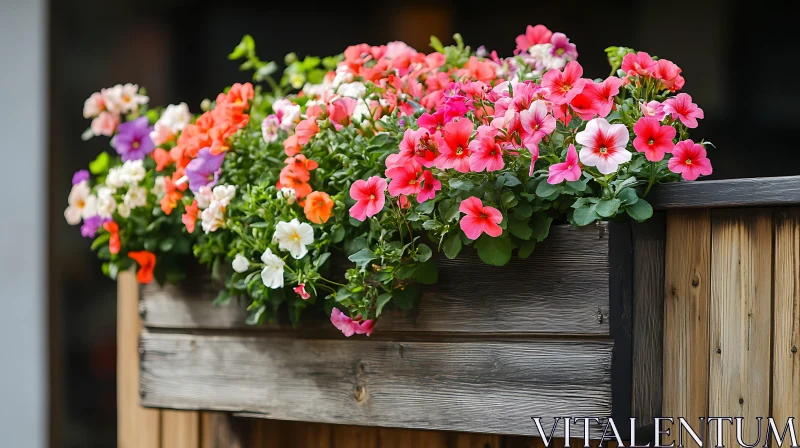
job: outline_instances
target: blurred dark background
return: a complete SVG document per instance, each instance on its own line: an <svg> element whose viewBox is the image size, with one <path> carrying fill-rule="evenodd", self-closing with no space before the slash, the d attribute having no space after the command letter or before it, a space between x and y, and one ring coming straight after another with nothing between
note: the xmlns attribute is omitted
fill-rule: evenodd
<svg viewBox="0 0 800 448"><path fill-rule="evenodd" d="M370 3L289 1L279 2L241 0L236 2L165 0L53 0L50 5L50 218L51 401L51 439L56 447L113 447L116 441L115 364L115 283L104 277L87 241L62 219L72 173L82 168L109 144L103 136L84 143L79 137L89 124L81 115L84 99L101 88L128 81L147 87L152 104L163 105L185 101L195 113L204 98L211 98L232 82L250 80L250 74L241 72L225 57L245 33L253 34L261 59L281 61L287 52L324 56L342 52L347 45L365 42L375 45L398 39L424 51L432 33L448 44L454 32L460 32L468 44L510 55L515 46L514 39L530 24L541 23L570 37L577 46L586 77L605 77L609 71L603 49L613 45L630 46L673 61L682 68L686 83L684 90L704 109L706 118L692 134L695 139L705 138L717 146L708 150L715 168L713 178L755 177L798 174L794 144L796 109L800 95L794 80L800 41L790 5L712 0L630 1L447 2L438 0Z"/></svg>

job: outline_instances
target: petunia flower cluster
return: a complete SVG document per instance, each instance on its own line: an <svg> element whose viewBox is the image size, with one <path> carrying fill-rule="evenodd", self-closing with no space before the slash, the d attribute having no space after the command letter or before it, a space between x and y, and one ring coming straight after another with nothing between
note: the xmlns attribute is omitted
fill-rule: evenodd
<svg viewBox="0 0 800 448"><path fill-rule="evenodd" d="M254 71L253 82L238 83L201 105L202 114L192 116L186 103L148 110L146 98L134 84L105 89L88 99L83 114L92 120L92 134L110 136L114 154L99 157L88 172L76 172L64 217L94 241L110 275L135 264L140 282L179 280L192 254L223 286L215 303L222 304L236 297L248 301L249 324L275 319L279 310L286 310L293 324L307 307L319 307L345 336L372 334L385 308L409 309L418 302L423 285L437 282L436 260L474 250L486 264L505 265L514 254L525 259L548 234L551 224L561 222L579 226L606 219L646 220L653 212L645 197L656 184L712 174L705 143L689 137L705 114L686 92L682 70L671 61L621 47L609 52L612 76L596 78L584 73L575 44L564 34L536 24L517 37L513 55L504 59L482 47L474 51L456 34L450 47L433 38L431 54L420 52L399 41L377 46L357 44L329 58L286 56L284 73L276 78L278 63L259 60L252 37L246 36L230 56Z"/></svg>

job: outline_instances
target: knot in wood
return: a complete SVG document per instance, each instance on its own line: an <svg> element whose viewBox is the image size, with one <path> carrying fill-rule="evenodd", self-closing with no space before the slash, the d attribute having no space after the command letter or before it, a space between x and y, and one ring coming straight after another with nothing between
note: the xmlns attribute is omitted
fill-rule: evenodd
<svg viewBox="0 0 800 448"><path fill-rule="evenodd" d="M793 346L791 350L792 352L793 353L797 353L798 350L796 346Z"/></svg>
<svg viewBox="0 0 800 448"><path fill-rule="evenodd" d="M721 348L718 347L716 350L717 355L718 354L721 354Z"/></svg>
<svg viewBox="0 0 800 448"><path fill-rule="evenodd" d="M700 277L697 271L694 271L694 274L692 278L691 283L692 287L696 288L699 286L700 282Z"/></svg>
<svg viewBox="0 0 800 448"><path fill-rule="evenodd" d="M356 385L354 389L354 397L357 402L362 402L366 397L366 387L362 385Z"/></svg>
<svg viewBox="0 0 800 448"><path fill-rule="evenodd" d="M139 302L138 307L138 313L141 319L145 319L147 313L147 309L145 303L143 302Z"/></svg>
<svg viewBox="0 0 800 448"><path fill-rule="evenodd" d="M740 397L739 399L739 403L740 405L744 403L744 401L743 397Z"/></svg>

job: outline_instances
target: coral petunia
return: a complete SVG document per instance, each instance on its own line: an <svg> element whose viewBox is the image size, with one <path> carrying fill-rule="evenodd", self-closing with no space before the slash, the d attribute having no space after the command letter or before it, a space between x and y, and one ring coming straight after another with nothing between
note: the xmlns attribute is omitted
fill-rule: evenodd
<svg viewBox="0 0 800 448"><path fill-rule="evenodd" d="M386 169L385 174L391 181L388 186L388 191L391 196L418 194L421 189L421 182L419 178L420 173L418 167L411 165L401 165Z"/></svg>
<svg viewBox="0 0 800 448"><path fill-rule="evenodd" d="M189 233L193 233L195 228L199 209L198 204L196 200L194 200L191 205L185 207L185 213L181 216L182 222Z"/></svg>
<svg viewBox="0 0 800 448"><path fill-rule="evenodd" d="M535 26L529 25L527 26L525 34L519 35L516 39L517 51L527 51L531 46L541 44L550 43L553 33L548 28L540 24Z"/></svg>
<svg viewBox="0 0 800 448"><path fill-rule="evenodd" d="M156 264L156 258L155 254L149 251L143 250L142 251L128 252L128 257L139 263L139 269L137 273L137 279L140 284L148 284L152 282L154 276L153 272Z"/></svg>
<svg viewBox="0 0 800 448"><path fill-rule="evenodd" d="M112 221L108 221L103 224L103 228L108 232L110 236L109 241L109 252L112 254L118 254L121 248L121 241L118 224Z"/></svg>
<svg viewBox="0 0 800 448"><path fill-rule="evenodd" d="M706 151L703 145L694 143L692 140L685 140L680 142L676 145L668 162L668 166L671 171L675 173L680 173L685 180L691 181L695 180L701 175L710 175L712 172L712 167L707 155Z"/></svg>
<svg viewBox="0 0 800 448"><path fill-rule="evenodd" d="M436 179L431 171L425 170L421 176L422 182L422 186L420 191L417 197L418 202L421 203L426 201L435 197L437 191L441 190L441 182L437 179Z"/></svg>
<svg viewBox="0 0 800 448"><path fill-rule="evenodd" d="M307 195L305 202L304 209L305 216L308 220L316 224L323 224L329 220L335 203L327 193L320 191L315 191Z"/></svg>
<svg viewBox="0 0 800 448"><path fill-rule="evenodd" d="M565 180L570 181L577 181L581 175L581 168L578 162L578 155L574 145L570 144L568 150L565 162L558 163L554 164L549 167L549 176L547 180L548 183L553 185L558 184Z"/></svg>
<svg viewBox="0 0 800 448"><path fill-rule="evenodd" d="M673 140L676 134L675 128L671 126L662 126L656 118L646 116L639 119L634 126L634 130L636 137L633 142L634 148L639 152L644 153L648 161L655 162L661 161L666 153L672 152L674 145Z"/></svg>
<svg viewBox="0 0 800 448"><path fill-rule="evenodd" d="M479 172L485 170L488 172L502 169L504 165L502 149L495 138L501 131L491 126L482 125L478 129L478 133L477 138L470 142L469 147L471 154L469 160L470 169L475 172Z"/></svg>
<svg viewBox="0 0 800 448"><path fill-rule="evenodd" d="M439 155L435 162L436 167L442 170L452 168L459 172L466 173L470 171L470 164L469 159L471 152L469 148L469 139L474 129L471 120L464 118L460 118L452 121L444 125L443 134L443 143L439 147Z"/></svg>
<svg viewBox="0 0 800 448"><path fill-rule="evenodd" d="M499 237L502 233L502 228L498 225L503 219L501 212L494 207L484 206L481 200L473 196L462 201L459 207L459 211L465 214L460 221L460 227L465 234L470 239L475 240L484 232L492 237Z"/></svg>
<svg viewBox="0 0 800 448"><path fill-rule="evenodd" d="M692 97L685 93L681 93L664 101L664 112L671 115L673 119L677 120L679 119L683 124L689 128L696 128L698 125L697 119L701 119L704 118L704 111L698 107L698 105L692 102Z"/></svg>
<svg viewBox="0 0 800 448"><path fill-rule="evenodd" d="M387 188L387 182L382 178L378 176L373 176L366 180L358 180L351 185L350 192L351 198L357 202L349 211L350 216L360 221L364 221L367 217L371 217L379 213L384 208L385 202L385 192Z"/></svg>
<svg viewBox="0 0 800 448"><path fill-rule="evenodd" d="M629 53L624 56L621 66L621 68L628 76L648 76L652 75L656 67L656 60L655 62L647 52L639 52L637 53Z"/></svg>
<svg viewBox="0 0 800 448"><path fill-rule="evenodd" d="M571 61L564 67L563 72L558 69L552 69L545 73L542 79L541 86L547 89L548 92L545 98L554 104L559 105L571 102L573 98L582 92L586 85L591 83L591 80L581 78L583 70L580 64L576 61Z"/></svg>

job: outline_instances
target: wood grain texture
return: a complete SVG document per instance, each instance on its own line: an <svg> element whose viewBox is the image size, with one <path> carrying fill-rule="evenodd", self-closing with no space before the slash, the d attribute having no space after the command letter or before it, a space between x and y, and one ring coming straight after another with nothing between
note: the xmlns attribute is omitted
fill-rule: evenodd
<svg viewBox="0 0 800 448"><path fill-rule="evenodd" d="M646 199L657 209L682 208L712 208L750 206L768 206L800 204L800 176L738 179L691 182L677 182L656 186Z"/></svg>
<svg viewBox="0 0 800 448"><path fill-rule="evenodd" d="M768 416L770 409L771 315L772 273L772 212L766 209L754 209L744 213L740 210L714 210L712 216L711 296L709 319L710 348L709 416L744 416L744 440L751 444L757 437L755 418ZM725 431L722 442L717 441L713 430L709 435L709 444L737 445L735 431Z"/></svg>
<svg viewBox="0 0 800 448"><path fill-rule="evenodd" d="M152 409L145 409L140 406L139 381L140 362L139 351L139 336L141 329L141 323L138 312L139 294L139 285L133 272L120 272L117 279L118 295L117 328L117 445L121 448L149 448L158 447L160 442L160 411Z"/></svg>
<svg viewBox="0 0 800 448"><path fill-rule="evenodd" d="M665 265L663 389L663 415L668 416L681 416L692 422L696 422L698 418L708 416L708 394L709 344L708 321L711 281L710 269L711 257L711 230L710 215L707 210L668 211L666 226Z"/></svg>
<svg viewBox="0 0 800 448"><path fill-rule="evenodd" d="M664 285L666 230L666 215L661 211L644 223L634 224L632 228L633 242L633 325L632 372L632 416L637 418L639 426L653 425L653 417L661 417L663 386L662 380L663 370L664 295Z"/></svg>
<svg viewBox="0 0 800 448"><path fill-rule="evenodd" d="M455 448L503 448L503 439L500 435L480 434L456 434L452 446Z"/></svg>
<svg viewBox="0 0 800 448"><path fill-rule="evenodd" d="M795 417L796 426L800 415L800 207L784 210L778 210L775 217L774 293L773 331L774 337L773 348L772 411L771 415L779 422L786 422L788 417Z"/></svg>
<svg viewBox="0 0 800 448"><path fill-rule="evenodd" d="M466 251L455 260L440 259L439 283L427 289L417 308L407 313L393 307L387 308L376 329L382 332L523 333L588 335L609 335L608 224L575 229L568 226L554 226L547 240L538 246L530 258L521 260L515 256L507 266L495 267L482 263L474 252ZM208 281L190 288L146 286L142 306L143 318L146 326L156 328L250 328L245 323L246 312L244 303L218 308L211 304L217 292ZM310 309L302 319L299 331L331 328L327 318ZM485 317L486 311L503 318L503 326ZM524 278L525 288L508 288L508 284L519 284ZM284 325L271 325L266 329L289 328Z"/></svg>
<svg viewBox="0 0 800 448"><path fill-rule="evenodd" d="M201 448L248 448L246 436L249 426L249 421L232 417L230 413L220 412L206 411L201 413L200 420Z"/></svg>
<svg viewBox="0 0 800 448"><path fill-rule="evenodd" d="M198 412L191 411L161 410L161 423L162 427L161 436L161 448L198 448L200 445L200 417Z"/></svg>
<svg viewBox="0 0 800 448"><path fill-rule="evenodd" d="M333 425L333 448L380 448L379 428L361 426L343 425Z"/></svg>
<svg viewBox="0 0 800 448"><path fill-rule="evenodd" d="M535 427L530 420L531 416L585 415L610 416L610 371L612 342L599 340L535 340L427 342L406 342L371 340L351 340L344 344L339 341L249 336L210 336L146 332L143 336L142 388L145 393L143 400L147 406L186 409L205 409L260 413L269 418L332 423L509 434L535 435Z"/></svg>
<svg viewBox="0 0 800 448"><path fill-rule="evenodd" d="M379 428L379 448L404 448L408 447L423 448L449 448L449 437L454 435L443 431L436 431L414 430L390 428Z"/></svg>

